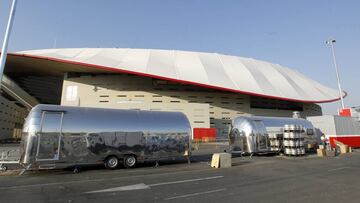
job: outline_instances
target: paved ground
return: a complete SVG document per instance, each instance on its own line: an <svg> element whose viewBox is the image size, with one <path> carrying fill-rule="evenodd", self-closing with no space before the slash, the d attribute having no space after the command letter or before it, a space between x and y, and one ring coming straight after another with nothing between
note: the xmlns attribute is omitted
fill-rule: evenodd
<svg viewBox="0 0 360 203"><path fill-rule="evenodd" d="M360 194L360 178L359 174L360 164L360 151L351 154L330 158L319 158L312 156L297 158L267 156L255 157L233 158L233 167L226 169L214 169L210 167L204 158L193 164L179 163L162 164L157 169L150 165L146 165L133 169L121 169L110 171L101 167L89 169L73 175L70 171L46 171L28 174L21 176L0 176L0 202L131 202L359 202Z"/></svg>

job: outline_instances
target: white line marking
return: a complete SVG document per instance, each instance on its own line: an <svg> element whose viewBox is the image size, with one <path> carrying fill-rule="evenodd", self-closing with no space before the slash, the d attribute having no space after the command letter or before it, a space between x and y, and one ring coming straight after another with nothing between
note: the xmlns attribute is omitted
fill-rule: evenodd
<svg viewBox="0 0 360 203"><path fill-rule="evenodd" d="M147 185L143 183L141 183L139 184L131 185L118 187L112 188L101 190L85 192L86 194L93 193L111 192L126 191L133 190L150 189L150 186Z"/></svg>
<svg viewBox="0 0 360 203"><path fill-rule="evenodd" d="M212 176L214 177L209 177L193 179L182 180L176 181L159 183L151 184L147 185L143 183L132 185L122 186L118 187L92 191L85 192L86 194L95 193L108 192L127 191L132 190L149 189L152 187L167 185L175 184L192 182L208 180L214 179L223 178L223 176Z"/></svg>
<svg viewBox="0 0 360 203"><path fill-rule="evenodd" d="M0 190L9 189L16 189L23 188L36 187L49 186L65 184L83 183L87 182L91 182L104 181L104 179L97 179L93 180L84 180L74 181L64 182L48 183L41 184L25 185L14 186L4 187L0 187Z"/></svg>
<svg viewBox="0 0 360 203"><path fill-rule="evenodd" d="M208 191L195 193L189 194L178 196L171 197L169 198L164 199L166 200L171 200L175 199L184 198L196 196L206 194L219 192L224 191L227 189L225 188L221 189L220 189Z"/></svg>
<svg viewBox="0 0 360 203"><path fill-rule="evenodd" d="M223 176L212 176L214 177L209 177L194 179L183 180L170 182L159 183L153 184L148 185L150 186L159 186L173 184L183 183L192 182L198 181L209 180L214 179L223 178Z"/></svg>
<svg viewBox="0 0 360 203"><path fill-rule="evenodd" d="M127 176L120 177L111 178L111 180L119 180L123 179L128 178L129 175L130 176L133 178L143 177L158 176L165 176L179 174L189 173L198 172L210 171L214 171L213 167L208 169L196 170L181 171L169 172L163 172L160 169L156 169L163 173L144 174L142 175L131 175L134 173L130 173L126 174ZM146 171L140 170L136 171L133 172L135 173L144 172ZM105 174L107 173L103 173L101 174ZM125 172L123 171L122 171L120 172ZM118 174L116 173L115 173L113 174Z"/></svg>
<svg viewBox="0 0 360 203"><path fill-rule="evenodd" d="M351 167L339 167L341 168L336 168L328 170L328 172L330 172L340 170L347 169Z"/></svg>

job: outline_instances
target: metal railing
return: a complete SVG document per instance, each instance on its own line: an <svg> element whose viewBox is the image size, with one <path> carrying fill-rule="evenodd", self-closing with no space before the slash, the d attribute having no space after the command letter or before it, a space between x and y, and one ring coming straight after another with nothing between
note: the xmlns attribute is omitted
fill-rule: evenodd
<svg viewBox="0 0 360 203"><path fill-rule="evenodd" d="M0 151L0 171L4 171L3 172L7 170L7 166L5 165L12 164L18 164L20 163L19 160L20 149L12 149L8 150Z"/></svg>

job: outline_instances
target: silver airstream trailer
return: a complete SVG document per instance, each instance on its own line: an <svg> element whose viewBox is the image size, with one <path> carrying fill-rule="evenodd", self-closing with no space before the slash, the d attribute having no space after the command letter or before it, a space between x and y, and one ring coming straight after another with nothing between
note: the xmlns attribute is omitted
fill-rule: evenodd
<svg viewBox="0 0 360 203"><path fill-rule="evenodd" d="M300 125L304 128L305 134L305 143L316 143L315 129L311 122L304 119L298 118L291 118L271 117L249 116L241 116L234 119L232 123L232 128L229 135L230 146L232 149L232 151L236 151L253 154L254 153L260 153L271 152L269 136L270 135L282 134L285 125Z"/></svg>
<svg viewBox="0 0 360 203"><path fill-rule="evenodd" d="M163 159L187 158L190 154L189 149L189 145L191 137L191 128L188 119L183 113L175 112L166 112L110 109L75 107L69 107L53 105L37 105L30 112L24 124L21 146L21 156L20 163L25 166L31 165L31 168L62 168L87 164L104 163L107 168L114 169L121 163L126 167L133 167L137 162L165 160Z"/></svg>

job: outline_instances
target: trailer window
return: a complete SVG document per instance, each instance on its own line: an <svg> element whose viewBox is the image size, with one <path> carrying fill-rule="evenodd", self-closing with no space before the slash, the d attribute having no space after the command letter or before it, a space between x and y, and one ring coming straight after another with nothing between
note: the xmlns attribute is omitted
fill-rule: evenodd
<svg viewBox="0 0 360 203"><path fill-rule="evenodd" d="M37 154L37 159L40 160L57 160L59 157L59 148L61 129L62 117L63 113L55 112L44 112L42 120L40 137L39 138Z"/></svg>
<svg viewBox="0 0 360 203"><path fill-rule="evenodd" d="M314 133L313 129L306 129L306 134L309 135L313 135Z"/></svg>

